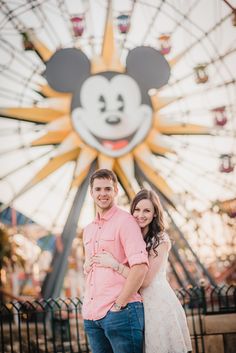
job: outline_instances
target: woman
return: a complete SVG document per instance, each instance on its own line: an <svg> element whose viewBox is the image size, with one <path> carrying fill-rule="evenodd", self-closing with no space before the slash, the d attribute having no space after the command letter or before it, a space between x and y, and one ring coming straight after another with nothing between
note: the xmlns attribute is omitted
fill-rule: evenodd
<svg viewBox="0 0 236 353"><path fill-rule="evenodd" d="M184 311L178 299L166 279L166 272L169 252L171 247L171 243L168 235L165 231L163 216L163 210L158 197L153 191L143 189L134 198L131 205L131 214L133 215L140 227L146 244L146 248L148 252L150 267L142 286L141 293L143 298L145 317L145 353L186 353L191 350L191 342ZM104 252L94 256L90 261L89 266L96 263L102 266L109 267L118 272L126 278L129 273L129 267L119 263L109 252Z"/></svg>

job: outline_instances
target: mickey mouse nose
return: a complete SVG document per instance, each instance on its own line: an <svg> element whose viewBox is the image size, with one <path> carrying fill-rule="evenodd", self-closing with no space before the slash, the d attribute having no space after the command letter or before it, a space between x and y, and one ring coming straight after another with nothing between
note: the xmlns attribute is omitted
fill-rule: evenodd
<svg viewBox="0 0 236 353"><path fill-rule="evenodd" d="M110 116L105 119L106 123L113 125L119 124L121 120L121 118L117 116L113 115L111 116Z"/></svg>

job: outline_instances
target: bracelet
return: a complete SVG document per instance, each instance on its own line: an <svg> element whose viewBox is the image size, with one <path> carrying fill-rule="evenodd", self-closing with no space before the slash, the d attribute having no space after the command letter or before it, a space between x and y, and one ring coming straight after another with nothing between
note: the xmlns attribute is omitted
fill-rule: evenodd
<svg viewBox="0 0 236 353"><path fill-rule="evenodd" d="M119 270L119 263L117 263L113 268L114 270L118 272Z"/></svg>
<svg viewBox="0 0 236 353"><path fill-rule="evenodd" d="M122 274L124 269L124 265L123 265L120 263L119 263L117 272L120 274Z"/></svg>

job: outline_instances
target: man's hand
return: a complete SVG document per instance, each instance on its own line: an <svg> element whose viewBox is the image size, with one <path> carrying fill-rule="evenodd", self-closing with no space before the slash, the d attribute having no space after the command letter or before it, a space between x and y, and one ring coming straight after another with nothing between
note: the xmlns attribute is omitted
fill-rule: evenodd
<svg viewBox="0 0 236 353"><path fill-rule="evenodd" d="M123 307L115 302L111 308L110 311L115 312L117 312L121 310L122 308Z"/></svg>
<svg viewBox="0 0 236 353"><path fill-rule="evenodd" d="M88 258L87 258L83 266L84 270L84 271L86 274L89 273L90 269L91 270L92 263L93 265L92 257Z"/></svg>

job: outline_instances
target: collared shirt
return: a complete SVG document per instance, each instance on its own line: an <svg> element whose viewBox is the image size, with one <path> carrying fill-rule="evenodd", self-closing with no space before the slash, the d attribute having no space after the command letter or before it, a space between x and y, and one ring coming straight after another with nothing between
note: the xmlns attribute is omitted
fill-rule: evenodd
<svg viewBox="0 0 236 353"><path fill-rule="evenodd" d="M144 263L148 265L148 258L146 250L146 245L139 227L133 217L127 212L122 210L115 205L99 218L98 215L94 221L87 226L84 231L83 238L86 256L88 258L103 251L108 251L121 263L125 265L131 266ZM123 276L113 269L102 267L97 264L94 264L86 277L85 292L83 303L83 319L96 320L103 318L108 312L119 295L123 287L126 280ZM129 302L141 301L141 295L136 293L130 298Z"/></svg>

